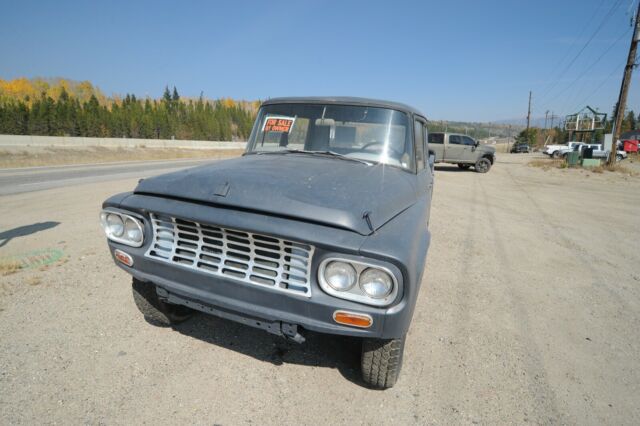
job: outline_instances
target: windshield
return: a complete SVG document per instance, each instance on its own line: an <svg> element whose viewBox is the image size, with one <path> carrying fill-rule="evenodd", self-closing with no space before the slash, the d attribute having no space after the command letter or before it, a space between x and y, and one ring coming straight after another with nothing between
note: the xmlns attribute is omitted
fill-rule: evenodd
<svg viewBox="0 0 640 426"><path fill-rule="evenodd" d="M372 163L381 163L413 171L413 150L412 135L407 114L391 109L361 106L309 104L275 104L263 106L260 110L248 144L247 153L254 153L304 151L328 154L366 161Z"/></svg>

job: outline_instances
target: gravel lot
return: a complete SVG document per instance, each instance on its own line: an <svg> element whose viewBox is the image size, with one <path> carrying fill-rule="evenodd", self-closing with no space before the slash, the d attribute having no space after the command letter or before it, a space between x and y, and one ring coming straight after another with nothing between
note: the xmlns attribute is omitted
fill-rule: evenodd
<svg viewBox="0 0 640 426"><path fill-rule="evenodd" d="M143 320L132 302L129 277L112 263L97 218L101 201L109 195L131 189L138 179L101 182L0 197L0 259L44 249L63 257L48 266L29 268L0 278L0 424L83 423L126 424L150 423L253 424L640 424L640 226L640 179L611 173L597 174L574 170L543 170L525 165L530 156L501 154L497 165L486 175L460 171L456 167L438 166L430 227L433 235L424 282L409 335L401 379L391 391L373 391L361 386L358 347L348 339L310 334L305 345L290 344L260 331L202 314L173 330L152 327Z"/></svg>

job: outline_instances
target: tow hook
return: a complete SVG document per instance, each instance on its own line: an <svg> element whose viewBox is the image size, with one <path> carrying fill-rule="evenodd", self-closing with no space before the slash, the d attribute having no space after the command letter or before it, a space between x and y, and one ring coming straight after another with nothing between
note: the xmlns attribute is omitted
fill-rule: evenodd
<svg viewBox="0 0 640 426"><path fill-rule="evenodd" d="M299 333L297 329L298 325L281 322L281 330L282 334L285 338L285 339L293 341L299 344L304 343L306 339L303 335Z"/></svg>

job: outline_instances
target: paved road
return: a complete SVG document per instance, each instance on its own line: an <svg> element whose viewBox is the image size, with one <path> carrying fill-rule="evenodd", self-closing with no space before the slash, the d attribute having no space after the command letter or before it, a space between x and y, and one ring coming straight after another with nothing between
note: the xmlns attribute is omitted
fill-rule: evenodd
<svg viewBox="0 0 640 426"><path fill-rule="evenodd" d="M0 424L327 424L441 424L589 424L640 425L640 284L637 216L640 202L639 179L612 173L596 174L574 170L543 170L525 166L526 156L500 154L498 164L485 176L445 166L437 168L430 227L433 237L424 278L407 342L403 370L396 386L388 391L372 391L363 386L359 374L359 346L354 340L308 333L304 345L290 344L268 333L202 314L172 329L147 325L133 304L129 276L113 264L97 219L101 202L111 194L132 189L137 179L92 183L0 197L0 258L42 250L63 250L63 260L44 268L27 269L0 278Z"/></svg>
<svg viewBox="0 0 640 426"><path fill-rule="evenodd" d="M45 167L38 167L7 169L0 169L0 195L5 195L44 190L60 187L131 178L141 178L168 172L179 169L203 164L212 161L207 159L194 160L188 159L184 160L127 162L123 163L111 163Z"/></svg>

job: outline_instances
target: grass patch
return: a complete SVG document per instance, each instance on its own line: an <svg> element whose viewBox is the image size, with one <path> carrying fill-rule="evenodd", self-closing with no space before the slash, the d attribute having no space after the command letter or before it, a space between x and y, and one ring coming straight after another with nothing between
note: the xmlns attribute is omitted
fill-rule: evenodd
<svg viewBox="0 0 640 426"><path fill-rule="evenodd" d="M13 260L0 260L0 275L4 276L12 274L18 272L21 268L22 270L22 265L20 262Z"/></svg>
<svg viewBox="0 0 640 426"><path fill-rule="evenodd" d="M640 173L625 166L623 164L617 163L611 165L604 163L599 166L593 167L586 167L576 166L571 168L589 171L593 173L602 174L605 172L611 172L623 174L629 176L640 176ZM570 167L564 159L535 159L528 162L528 166L541 168L546 171L552 169L566 169Z"/></svg>
<svg viewBox="0 0 640 426"><path fill-rule="evenodd" d="M640 173L630 169L619 163L611 164L612 165L604 163L603 165L591 168L588 169L595 173L604 173L605 171L610 172L615 172L625 174L631 176L640 176Z"/></svg>
<svg viewBox="0 0 640 426"><path fill-rule="evenodd" d="M102 163L132 161L166 160L181 159L220 159L238 157L245 151L241 149L227 149L223 150L160 148L147 148L143 147L131 148L109 148L105 147L73 148L31 147L32 148L11 150L7 149L0 150L0 168L14 168L27 167Z"/></svg>
<svg viewBox="0 0 640 426"><path fill-rule="evenodd" d="M569 167L564 159L534 159L527 164L532 167L536 167L541 168L545 171L554 168L562 169Z"/></svg>

